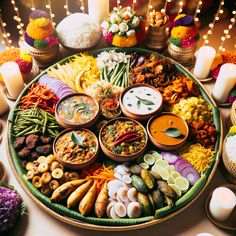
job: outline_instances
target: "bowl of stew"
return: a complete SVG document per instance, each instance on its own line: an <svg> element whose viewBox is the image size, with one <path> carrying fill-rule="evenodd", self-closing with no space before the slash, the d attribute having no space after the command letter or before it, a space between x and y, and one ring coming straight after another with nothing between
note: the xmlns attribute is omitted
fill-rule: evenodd
<svg viewBox="0 0 236 236"><path fill-rule="evenodd" d="M115 118L107 122L101 129L99 133L99 142L102 150L104 154L115 161L122 162L130 161L135 159L142 155L147 147L148 137L147 133L144 127L137 121L133 119L125 117L118 117L120 118Z"/></svg>
<svg viewBox="0 0 236 236"><path fill-rule="evenodd" d="M97 102L94 98L87 94L81 93L74 93L66 96L61 99L56 106L55 115L57 121L62 127L67 128L86 128L90 127L94 125L98 119L100 114L99 104Z"/></svg>
<svg viewBox="0 0 236 236"><path fill-rule="evenodd" d="M53 145L53 151L56 158L61 164L68 168L73 169L81 169L86 167L92 164L95 160L98 155L99 149L99 145L98 140L94 133L89 130L84 128L81 128L76 130L72 129L67 129L61 132L56 138Z"/></svg>
<svg viewBox="0 0 236 236"><path fill-rule="evenodd" d="M189 133L189 129L187 124L186 121L179 116L170 112L162 112L162 113L154 116L150 118L147 124L147 129L148 135L151 141L154 145L160 149L169 151L171 150L175 150L179 148L185 144L187 140Z"/></svg>

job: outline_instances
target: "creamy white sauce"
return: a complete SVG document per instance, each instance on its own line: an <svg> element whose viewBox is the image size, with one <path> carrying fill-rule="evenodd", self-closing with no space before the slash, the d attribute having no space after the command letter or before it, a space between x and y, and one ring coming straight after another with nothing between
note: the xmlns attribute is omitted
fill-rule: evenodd
<svg viewBox="0 0 236 236"><path fill-rule="evenodd" d="M124 94L122 102L127 111L133 113L133 114L144 115L150 114L158 110L161 104L162 100L161 94L157 92L153 89L149 87L143 86L139 86L141 87L136 87L132 88L129 90Z"/></svg>

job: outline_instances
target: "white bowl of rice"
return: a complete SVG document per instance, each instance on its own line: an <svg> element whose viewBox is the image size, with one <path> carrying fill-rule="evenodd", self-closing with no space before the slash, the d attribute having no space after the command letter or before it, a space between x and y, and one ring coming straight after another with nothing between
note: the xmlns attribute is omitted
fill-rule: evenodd
<svg viewBox="0 0 236 236"><path fill-rule="evenodd" d="M75 13L66 17L60 22L56 28L59 40L63 47L64 47L69 50L74 51L80 51L88 49L90 49L98 44L101 38L102 33L99 24L92 18L89 15L81 13Z"/></svg>

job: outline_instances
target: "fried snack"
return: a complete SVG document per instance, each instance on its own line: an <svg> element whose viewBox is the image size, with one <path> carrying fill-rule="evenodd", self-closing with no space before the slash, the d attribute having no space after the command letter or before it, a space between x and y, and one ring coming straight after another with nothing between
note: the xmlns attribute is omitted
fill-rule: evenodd
<svg viewBox="0 0 236 236"><path fill-rule="evenodd" d="M181 74L178 78L172 81L170 85L165 88L164 89L163 96L164 100L167 104L171 106L179 102L181 98L185 98L189 96L198 96L199 94L199 90L197 85L189 78L188 78Z"/></svg>

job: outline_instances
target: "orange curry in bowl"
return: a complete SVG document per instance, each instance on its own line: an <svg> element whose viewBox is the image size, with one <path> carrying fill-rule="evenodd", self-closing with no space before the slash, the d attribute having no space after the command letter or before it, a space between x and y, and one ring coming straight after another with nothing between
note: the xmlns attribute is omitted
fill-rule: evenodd
<svg viewBox="0 0 236 236"><path fill-rule="evenodd" d="M77 95L71 96L64 100L59 103L58 106L57 111L60 119L61 119L65 122L71 123L76 125L80 125L89 122L95 118L99 110L99 106L93 98L89 96L80 94L81 95Z"/></svg>
<svg viewBox="0 0 236 236"><path fill-rule="evenodd" d="M180 144L187 138L188 134L188 127L186 122L180 117L174 114L170 113L161 113L163 114L157 116L152 119L149 125L149 131L153 139L154 139L159 143L164 145L171 146Z"/></svg>

